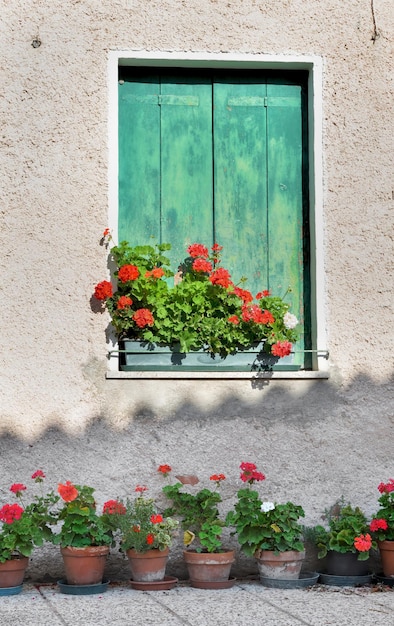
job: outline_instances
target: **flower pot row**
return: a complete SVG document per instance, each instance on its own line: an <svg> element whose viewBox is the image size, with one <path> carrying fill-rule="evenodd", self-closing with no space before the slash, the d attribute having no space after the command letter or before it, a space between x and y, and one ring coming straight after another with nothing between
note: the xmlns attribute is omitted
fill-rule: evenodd
<svg viewBox="0 0 394 626"><path fill-rule="evenodd" d="M16 483L9 489L16 497L17 503L4 505L0 510L0 586L18 587L32 550L47 541L60 546L63 557L67 584L94 585L102 582L106 559L111 547L117 546L129 559L132 581L147 585L164 580L169 551L179 526L184 530L184 558L189 571L190 583L196 586L214 585L218 588L229 586L230 571L235 559L235 550L225 548L222 535L224 528L229 527L243 553L256 560L261 580L295 580L299 578L305 552L306 528L299 523L305 512L301 506L290 502L282 504L261 500L255 485L266 479L253 462L240 464L243 487L237 491L233 507L224 516L222 509L221 486L226 479L225 474L212 474L210 480L214 487L194 488L199 481L195 475L177 475L174 484L170 479L172 468L168 465L160 465L157 472L169 482L161 489L169 505L160 513L153 498L147 497L147 486L137 485L134 498L108 500L99 514L93 488L68 482L58 484L57 491L42 492L45 475L40 469L31 476L41 493L34 495L29 504L23 503L28 488L22 483ZM350 575L363 575L363 565L367 572L370 549L380 549L384 577L394 577L394 480L378 485L380 509L369 523L361 510L341 500L336 502L326 514L326 525L312 528L312 535L319 552L319 558L327 557L327 574L336 574L329 560L335 555L353 563ZM2 582L1 573L8 561L15 574L12 584Z"/></svg>

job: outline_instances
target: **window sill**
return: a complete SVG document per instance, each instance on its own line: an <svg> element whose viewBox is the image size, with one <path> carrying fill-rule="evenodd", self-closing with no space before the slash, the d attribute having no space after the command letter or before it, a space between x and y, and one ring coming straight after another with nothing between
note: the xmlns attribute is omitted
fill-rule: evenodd
<svg viewBox="0 0 394 626"><path fill-rule="evenodd" d="M300 371L275 371L271 372L267 371L257 372L226 372L188 371L183 372L179 371L107 371L106 375L106 379L207 379L243 379L256 380L260 379L277 380L291 379L294 380L317 379L329 379L329 371Z"/></svg>

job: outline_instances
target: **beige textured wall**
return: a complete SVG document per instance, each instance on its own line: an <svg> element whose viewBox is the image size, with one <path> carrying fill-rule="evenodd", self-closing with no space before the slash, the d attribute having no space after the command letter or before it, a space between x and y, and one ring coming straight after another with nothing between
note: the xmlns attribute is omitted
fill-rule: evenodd
<svg viewBox="0 0 394 626"><path fill-rule="evenodd" d="M194 471L206 477L215 471L229 473L228 497L236 490L240 460L257 461L268 477L264 486L266 498L299 500L311 521L341 493L370 510L376 506L376 484L394 474L392 459L393 399L393 153L393 71L394 10L392 0L373 0L378 37L374 40L371 0L270 0L148 0L35 0L1 0L0 73L2 201L0 205L1 291L0 448L8 481L23 480L40 465L54 480L67 479L94 484L106 499L142 481L149 482L158 463L170 462L178 471ZM249 381L106 381L106 315L95 313L89 305L93 287L106 274L106 257L97 240L108 223L108 109L107 54L115 49L178 52L252 53L317 55L323 58L323 166L326 297L325 303L331 376L329 381L274 381L256 384ZM36 49L30 44L37 36L43 44Z"/></svg>

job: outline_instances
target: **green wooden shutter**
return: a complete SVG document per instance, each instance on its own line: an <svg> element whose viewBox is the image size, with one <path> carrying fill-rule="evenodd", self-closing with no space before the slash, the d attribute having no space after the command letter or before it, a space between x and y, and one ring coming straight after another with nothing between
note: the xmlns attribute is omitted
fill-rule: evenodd
<svg viewBox="0 0 394 626"><path fill-rule="evenodd" d="M292 312L308 326L308 312L305 308L305 286L308 282L303 224L305 162L303 149L306 139L303 127L302 83L277 76L267 80L258 73L244 77L241 72L153 72L147 69L144 75L132 76L119 86L119 240L126 239L133 244L146 243L150 238L171 243L173 269L184 257L187 244L195 242L211 245L214 241L224 246L223 266L228 267L236 284L244 275L249 278L245 286L254 294L266 288L283 297L289 286L293 290L286 298L292 305ZM304 365L303 354L297 354L296 363ZM302 351L304 339L296 347Z"/></svg>

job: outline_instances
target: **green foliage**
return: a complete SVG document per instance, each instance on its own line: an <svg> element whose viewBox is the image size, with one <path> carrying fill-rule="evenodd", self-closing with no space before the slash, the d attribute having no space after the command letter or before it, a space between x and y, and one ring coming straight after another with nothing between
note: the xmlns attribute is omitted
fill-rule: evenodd
<svg viewBox="0 0 394 626"><path fill-rule="evenodd" d="M223 529L226 525L224 521L220 519L218 505L222 500L220 493L206 488L200 490L194 494L183 491L184 485L179 482L173 485L167 485L163 488L163 492L172 503L170 507L165 510L164 515L175 515L181 517L181 527L188 532L184 534L192 540L196 537L199 544L196 549L197 551L218 552L222 552L222 544L221 537Z"/></svg>
<svg viewBox="0 0 394 626"><path fill-rule="evenodd" d="M284 317L291 307L278 296L265 295L256 301L250 293L250 301L244 299L246 293L244 289L239 290L228 277L218 283L213 280L213 273L220 268L220 253L214 250L210 256L200 257L212 267L212 271L197 271L194 265L195 257L189 257L183 264L181 278L170 287L170 279L174 275L169 266L169 260L163 253L171 248L170 244L161 244L133 247L124 241L110 250L117 267L114 275L117 280L117 291L110 297L102 298L111 316L113 326L120 339L125 337L151 343L179 346L181 352L204 349L210 353L225 356L240 349L247 349L253 344L264 341L267 353L275 342L296 342L299 336L298 329L285 324ZM148 310L153 317L154 323L140 327L133 316L140 310ZM120 268L131 265L138 268L138 276L126 281L118 280ZM256 316L256 312L271 312L274 318L264 322ZM132 300L132 304L119 308L119 299L126 296Z"/></svg>
<svg viewBox="0 0 394 626"><path fill-rule="evenodd" d="M341 553L358 553L358 560L362 561L368 559L370 555L368 550L359 552L354 545L355 538L361 535L368 534L369 528L366 517L362 510L358 507L352 507L350 503L345 503L343 497L324 513L328 525L328 529L320 525L316 526L313 530L314 540L318 549L318 558L324 558L329 550ZM376 547L375 543L372 547Z"/></svg>
<svg viewBox="0 0 394 626"><path fill-rule="evenodd" d="M72 485L79 493L72 501L64 502L63 507L57 511L57 520L61 525L60 530L53 534L51 539L54 544L58 544L62 547L80 547L109 545L113 544L113 534L111 526L107 516L98 514L96 510L96 504L93 494L95 490L88 486Z"/></svg>
<svg viewBox="0 0 394 626"><path fill-rule="evenodd" d="M52 493L45 495L39 495L35 494L29 504L24 505L24 490L17 493L16 497L19 501L19 505L23 511L18 519L14 519L11 523L2 522L0 533L0 563L3 563L15 556L22 556L29 557L36 546L40 546L46 541L50 541L52 537L52 530L51 526L56 523L56 517L52 512L52 508L59 498ZM1 510L1 514L5 508L10 505L5 505ZM34 482L42 482L41 478ZM5 516L1 515L1 519L5 519Z"/></svg>
<svg viewBox="0 0 394 626"><path fill-rule="evenodd" d="M298 520L305 515L301 506L289 502L285 504L263 503L259 497L257 492L249 488L245 488L238 491L237 496L238 500L235 505L234 510L228 513L226 521L230 526L234 526L241 549L249 556L253 556L260 550L271 550L277 553L292 550L300 551L304 550L303 537L303 529Z"/></svg>
<svg viewBox="0 0 394 626"><path fill-rule="evenodd" d="M111 516L113 522L117 532L120 536L120 546L122 551L133 549L141 554L151 549L158 549L162 551L171 545L174 537L175 532L178 527L179 523L169 517L165 518L158 514L156 506L153 499L149 499L140 495L133 501L127 498L125 502L120 501L125 507L124 512L119 513Z"/></svg>

